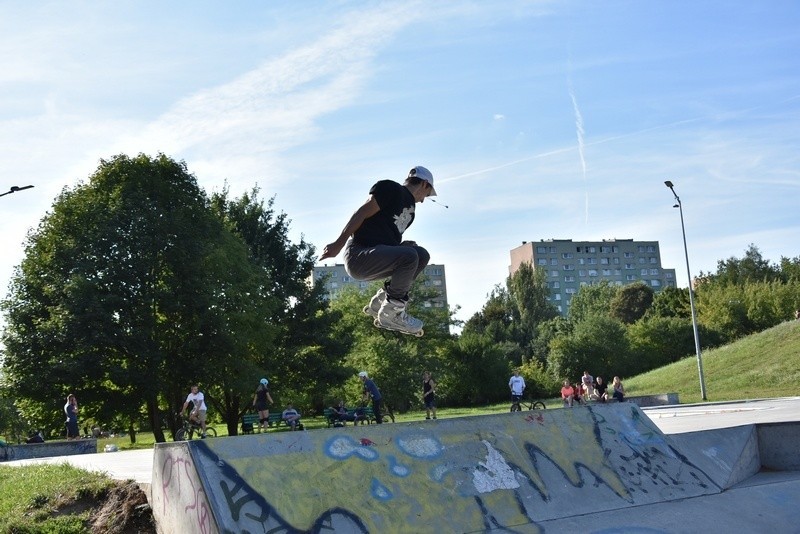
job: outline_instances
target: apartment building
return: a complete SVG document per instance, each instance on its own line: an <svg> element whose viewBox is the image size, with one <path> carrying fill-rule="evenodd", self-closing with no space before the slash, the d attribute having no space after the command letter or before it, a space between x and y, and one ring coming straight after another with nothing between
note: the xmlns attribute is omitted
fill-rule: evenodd
<svg viewBox="0 0 800 534"><path fill-rule="evenodd" d="M566 317L573 297L581 286L597 284L604 280L613 285L621 286L641 281L657 292L666 287L676 287L675 269L662 267L658 241L635 241L631 239L611 239L599 241L573 241L569 239L550 239L537 242L525 242L510 251L511 261L509 270L512 275L524 261L530 263L535 267L545 270L551 300L561 314Z"/></svg>
<svg viewBox="0 0 800 534"><path fill-rule="evenodd" d="M326 297L331 300L346 287L356 287L360 290L365 290L373 283L353 279L346 272L343 264L319 265L314 267L310 282L313 286L325 279ZM423 272L425 286L435 288L440 295L423 304L427 307L447 307L447 290L445 270L445 266L441 264L429 264Z"/></svg>

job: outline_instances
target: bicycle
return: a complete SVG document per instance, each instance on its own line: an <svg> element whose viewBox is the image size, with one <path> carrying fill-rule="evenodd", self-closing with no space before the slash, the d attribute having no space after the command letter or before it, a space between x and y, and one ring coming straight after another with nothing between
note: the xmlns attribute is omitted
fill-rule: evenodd
<svg viewBox="0 0 800 534"><path fill-rule="evenodd" d="M393 424L395 421L395 417L392 409L390 404L389 404L384 401L381 405L381 416L383 422L388 422L387 419L389 419Z"/></svg>
<svg viewBox="0 0 800 534"><path fill-rule="evenodd" d="M546 409L546 405L540 401L527 401L517 396L513 396L512 403L510 409L511 412L515 412L520 411L524 408L528 410Z"/></svg>
<svg viewBox="0 0 800 534"><path fill-rule="evenodd" d="M202 430L200 424L188 417L184 417L183 414L179 414L183 422L182 427L175 432L174 439L176 441L180 441L191 440L195 434L198 436L202 436ZM206 428L206 437L216 437L217 435L215 428L207 425Z"/></svg>

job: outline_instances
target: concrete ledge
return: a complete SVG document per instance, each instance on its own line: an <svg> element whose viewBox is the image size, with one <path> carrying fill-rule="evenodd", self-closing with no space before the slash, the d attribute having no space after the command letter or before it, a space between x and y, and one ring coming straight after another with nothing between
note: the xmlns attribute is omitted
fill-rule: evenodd
<svg viewBox="0 0 800 534"><path fill-rule="evenodd" d="M4 460L18 460L61 456L85 454L93 454L97 452L97 439L79 439L70 441L60 441L28 444L8 445L7 458Z"/></svg>
<svg viewBox="0 0 800 534"><path fill-rule="evenodd" d="M663 394L642 396L629 396L625 397L625 401L631 402L636 404L640 407L646 407L670 405L675 405L679 404L678 393L667 393Z"/></svg>
<svg viewBox="0 0 800 534"><path fill-rule="evenodd" d="M757 430L761 464L764 469L779 471L800 471L800 455L798 455L798 444L800 440L800 422L788 422L786 423L769 423L757 425Z"/></svg>

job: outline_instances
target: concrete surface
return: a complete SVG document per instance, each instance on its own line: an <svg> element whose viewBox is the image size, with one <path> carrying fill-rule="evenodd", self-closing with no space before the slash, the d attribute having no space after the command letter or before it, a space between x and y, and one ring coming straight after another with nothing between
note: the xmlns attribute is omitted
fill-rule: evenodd
<svg viewBox="0 0 800 534"><path fill-rule="evenodd" d="M97 439L78 439L76 440L65 440L41 443L21 444L9 444L5 452L9 460L21 460L38 458L59 457L74 455L80 455L93 454L97 452Z"/></svg>
<svg viewBox="0 0 800 534"><path fill-rule="evenodd" d="M158 445L155 450L152 492L153 509L160 524L169 532L207 532L332 531L350 533L375 532L562 532L574 527L585 531L662 532L696 532L696 524L686 524L686 513L708 513L708 501L726 511L726 517L703 521L704 529L711 532L750 530L757 525L774 528L789 526L798 512L785 504L800 496L800 476L782 478L778 498L761 484L735 491L739 484L760 473L755 428L715 430L708 436L684 436L676 441L664 434L631 402L569 409L526 412L412 423L254 436Z"/></svg>
<svg viewBox="0 0 800 534"><path fill-rule="evenodd" d="M728 403L661 407L642 410L632 405L618 404L624 411L578 408L389 425L224 438L186 444L160 444L155 451L129 451L67 457L59 459L88 469L104 471L115 477L153 483L151 500L162 532L235 531L295 530L349 532L546 532L624 532L640 534L658 532L800 532L800 438L800 424L782 424L800 420L800 397ZM54 458L3 463L7 465L60 461Z"/></svg>

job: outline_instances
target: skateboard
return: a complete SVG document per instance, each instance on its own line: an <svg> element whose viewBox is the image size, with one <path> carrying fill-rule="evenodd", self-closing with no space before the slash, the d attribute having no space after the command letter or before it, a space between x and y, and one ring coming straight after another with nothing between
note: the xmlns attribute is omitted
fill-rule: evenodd
<svg viewBox="0 0 800 534"><path fill-rule="evenodd" d="M394 328L388 327L381 324L380 323L377 318L372 322L377 328L382 329L389 331L397 332L408 335L412 335L416 337L422 337L424 334L424 329L420 329L419 331L415 332Z"/></svg>

